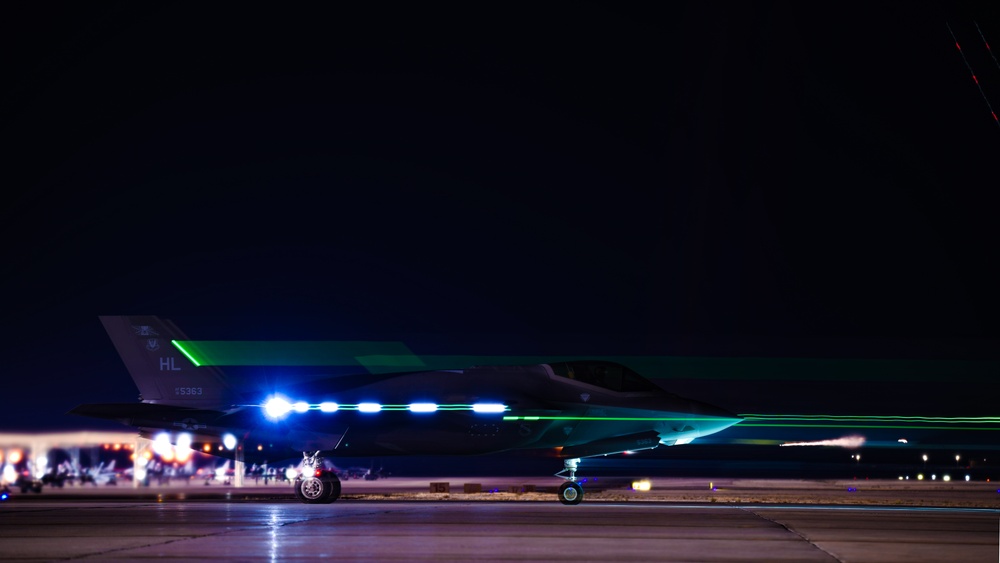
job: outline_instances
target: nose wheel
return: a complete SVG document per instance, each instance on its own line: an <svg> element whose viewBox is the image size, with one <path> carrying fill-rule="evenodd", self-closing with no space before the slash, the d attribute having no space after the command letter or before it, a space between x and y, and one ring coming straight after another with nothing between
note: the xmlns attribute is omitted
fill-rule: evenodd
<svg viewBox="0 0 1000 563"><path fill-rule="evenodd" d="M558 490L558 497L561 503L565 505L576 505L583 501L583 492L582 488L578 483L571 481L567 481L560 486Z"/></svg>
<svg viewBox="0 0 1000 563"><path fill-rule="evenodd" d="M568 458L564 460L564 469L554 475L567 480L558 488L558 497L561 503L565 505L576 505L582 502L584 496L582 486L577 483L575 475L577 469L580 462L580 458Z"/></svg>
<svg viewBox="0 0 1000 563"><path fill-rule="evenodd" d="M341 482L335 473L325 470L322 466L322 459L317 451L311 454L304 453L304 466L303 473L294 480L293 488L296 498L302 502L310 504L326 504L331 503L338 499L341 493Z"/></svg>

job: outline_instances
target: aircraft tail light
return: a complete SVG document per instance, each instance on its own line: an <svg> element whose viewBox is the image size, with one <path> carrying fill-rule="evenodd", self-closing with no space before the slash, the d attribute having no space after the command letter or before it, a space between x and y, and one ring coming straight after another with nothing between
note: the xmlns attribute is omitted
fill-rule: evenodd
<svg viewBox="0 0 1000 563"><path fill-rule="evenodd" d="M411 412L418 413L425 413L434 412L438 410L438 405L434 403L413 403L408 406L408 408Z"/></svg>

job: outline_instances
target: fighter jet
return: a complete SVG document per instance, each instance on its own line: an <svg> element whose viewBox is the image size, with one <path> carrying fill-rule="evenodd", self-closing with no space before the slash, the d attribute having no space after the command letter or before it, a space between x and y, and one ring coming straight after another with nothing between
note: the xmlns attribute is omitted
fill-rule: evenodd
<svg viewBox="0 0 1000 563"><path fill-rule="evenodd" d="M718 407L671 394L620 363L584 359L527 365L464 366L453 369L343 375L293 384L275 393L261 385L238 384L215 366L200 366L173 343L189 340L172 322L152 316L101 316L101 320L141 393L138 404L85 404L72 409L73 414L115 420L138 429L142 437L165 439L224 457L259 463L301 456L307 469L292 483L295 496L304 503L329 503L340 497L340 480L323 464L323 456L471 455L528 449L547 449L563 460L558 498L565 505L581 503L584 490L575 475L582 458L689 443L696 438L722 431L742 419Z"/></svg>

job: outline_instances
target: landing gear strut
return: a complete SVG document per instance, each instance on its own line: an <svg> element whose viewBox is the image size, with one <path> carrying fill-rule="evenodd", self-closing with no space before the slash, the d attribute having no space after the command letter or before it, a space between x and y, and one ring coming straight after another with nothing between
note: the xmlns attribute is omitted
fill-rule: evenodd
<svg viewBox="0 0 1000 563"><path fill-rule="evenodd" d="M314 504L326 504L331 503L338 499L341 493L341 482L335 473L326 470L323 466L320 451L314 452L303 452L303 471L294 481L293 488L296 498L305 503Z"/></svg>
<svg viewBox="0 0 1000 563"><path fill-rule="evenodd" d="M554 475L567 480L558 488L558 497L561 503L568 505L575 505L580 503L583 499L583 489L576 481L575 473L580 462L580 458L568 458L564 460L564 469Z"/></svg>

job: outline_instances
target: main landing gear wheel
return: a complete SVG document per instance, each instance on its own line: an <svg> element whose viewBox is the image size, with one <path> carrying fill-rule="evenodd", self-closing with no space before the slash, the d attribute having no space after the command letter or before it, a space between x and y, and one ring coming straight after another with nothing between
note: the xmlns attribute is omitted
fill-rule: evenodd
<svg viewBox="0 0 1000 563"><path fill-rule="evenodd" d="M583 492L582 488L577 482L567 481L560 486L558 492L558 496L561 503L565 505L575 505L580 503L583 499Z"/></svg>

